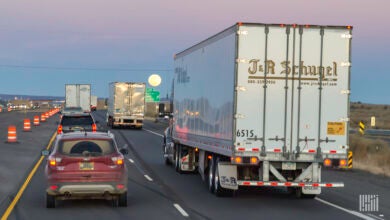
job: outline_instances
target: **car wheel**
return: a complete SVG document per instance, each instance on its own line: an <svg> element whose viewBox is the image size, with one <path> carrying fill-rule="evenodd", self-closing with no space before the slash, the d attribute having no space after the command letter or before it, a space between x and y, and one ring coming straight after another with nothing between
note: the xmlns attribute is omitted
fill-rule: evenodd
<svg viewBox="0 0 390 220"><path fill-rule="evenodd" d="M127 192L124 193L120 195L119 196L119 200L118 198L119 202L119 206L122 207L127 207Z"/></svg>
<svg viewBox="0 0 390 220"><path fill-rule="evenodd" d="M56 203L55 199L55 196L49 195L47 192L46 194L46 207L49 208L55 208L55 201Z"/></svg>
<svg viewBox="0 0 390 220"><path fill-rule="evenodd" d="M208 184L208 188L211 193L215 192L214 191L214 168L215 170L214 162L215 164L214 160L215 160L213 156L212 159L211 158L210 163L208 169L208 179L207 177L208 181L207 180Z"/></svg>

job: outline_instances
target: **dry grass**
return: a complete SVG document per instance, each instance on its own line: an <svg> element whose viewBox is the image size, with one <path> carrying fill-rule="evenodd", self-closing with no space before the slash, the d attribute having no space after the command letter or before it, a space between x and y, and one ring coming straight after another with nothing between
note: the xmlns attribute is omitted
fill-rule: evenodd
<svg viewBox="0 0 390 220"><path fill-rule="evenodd" d="M361 103L357 102L359 103L351 103L350 107L351 115L351 127L354 128L358 128L358 125L359 121L363 121L365 123L366 127L367 128L371 128L371 118L373 115L376 119L376 125L373 129L390 129L390 105L381 105L367 104Z"/></svg>
<svg viewBox="0 0 390 220"><path fill-rule="evenodd" d="M383 175L390 176L390 148L389 143L383 140L379 139L372 139L365 137L363 137L357 134L352 134L354 135L350 135L350 147L354 154L353 157L353 167L359 169L368 171L375 174L379 174Z"/></svg>

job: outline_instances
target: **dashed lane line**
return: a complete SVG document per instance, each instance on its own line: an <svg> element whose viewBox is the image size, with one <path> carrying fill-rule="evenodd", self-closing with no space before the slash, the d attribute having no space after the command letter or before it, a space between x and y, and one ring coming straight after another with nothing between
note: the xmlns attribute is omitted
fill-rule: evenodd
<svg viewBox="0 0 390 220"><path fill-rule="evenodd" d="M188 213L178 204L176 203L174 204L173 204L176 209L185 217L189 217Z"/></svg>

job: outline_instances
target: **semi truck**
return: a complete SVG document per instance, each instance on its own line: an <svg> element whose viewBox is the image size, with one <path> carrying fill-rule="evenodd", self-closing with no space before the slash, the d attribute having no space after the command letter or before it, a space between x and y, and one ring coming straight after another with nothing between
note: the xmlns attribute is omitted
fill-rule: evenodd
<svg viewBox="0 0 390 220"><path fill-rule="evenodd" d="M145 83L129 82L113 82L109 84L109 93L107 117L106 116L107 125L112 128L117 127L133 127L141 129L143 125L145 110L145 90L146 86Z"/></svg>
<svg viewBox="0 0 390 220"><path fill-rule="evenodd" d="M332 166L332 162L336 161L341 165L346 163L345 159L349 148L348 144L352 26L333 26L282 24L238 23L221 32L175 55L174 62L175 75L173 97L173 119L164 134L163 156L166 164L172 164L179 173L198 172L203 180L207 183L209 191L219 196L233 195L241 187L286 187L288 191L299 197L312 198L321 193L321 188L344 187L342 182L321 179L321 171L323 167Z"/></svg>
<svg viewBox="0 0 390 220"><path fill-rule="evenodd" d="M98 100L97 96L91 96L91 106L90 107L91 111L96 111L97 109L97 100Z"/></svg>
<svg viewBox="0 0 390 220"><path fill-rule="evenodd" d="M65 107L81 107L84 112L90 112L91 98L91 85L89 84L66 84L65 87Z"/></svg>

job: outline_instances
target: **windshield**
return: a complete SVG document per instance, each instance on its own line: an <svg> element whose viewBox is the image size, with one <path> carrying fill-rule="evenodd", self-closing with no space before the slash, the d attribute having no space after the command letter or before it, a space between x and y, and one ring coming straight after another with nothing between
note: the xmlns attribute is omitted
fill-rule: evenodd
<svg viewBox="0 0 390 220"><path fill-rule="evenodd" d="M61 124L64 126L84 125L92 125L94 123L92 117L90 116L63 116Z"/></svg>

